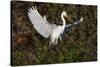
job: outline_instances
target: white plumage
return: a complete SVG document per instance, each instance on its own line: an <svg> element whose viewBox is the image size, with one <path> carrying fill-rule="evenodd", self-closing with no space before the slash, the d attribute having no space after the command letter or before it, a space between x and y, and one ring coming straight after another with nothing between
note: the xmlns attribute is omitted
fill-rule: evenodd
<svg viewBox="0 0 100 67"><path fill-rule="evenodd" d="M63 22L63 25L62 26L60 25L51 24L47 21L46 16L44 16L42 17L37 10L37 8L35 7L33 7L29 9L28 15L30 19L30 20L32 23L34 27L37 31L39 33L44 37L47 38L51 37L50 38L50 43L48 44L57 44L58 39L62 40L61 39L61 33L62 35L65 29L65 27L67 27L71 26L71 24L67 25L66 25L65 21L66 22L64 18L65 17L69 18L68 17L68 16L66 12L64 10L61 14L61 18ZM82 20L83 20L83 19L82 18ZM76 23L75 22L75 24L76 24Z"/></svg>

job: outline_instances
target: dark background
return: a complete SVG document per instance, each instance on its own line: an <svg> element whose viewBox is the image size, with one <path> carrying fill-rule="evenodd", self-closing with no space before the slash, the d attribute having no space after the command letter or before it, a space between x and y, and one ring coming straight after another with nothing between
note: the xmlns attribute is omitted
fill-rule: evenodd
<svg viewBox="0 0 100 67"><path fill-rule="evenodd" d="M64 4L49 3L31 2L26 2L16 1L12 1L11 4L11 30L12 28L11 35L11 65L23 65L40 64L48 64L63 63L80 62L96 61L97 59L97 6L86 5L82 5ZM28 15L27 13L29 8L33 6L36 6L37 8L37 9L42 16L45 15L47 16L47 20L51 23L54 23L58 25L58 24L62 24L61 21L60 15L62 11L66 11L72 20L73 22L67 21L66 20L66 24L69 24L74 22L80 19L82 16L83 18L83 23L80 24L79 27L75 27L74 30L68 31L70 32L65 32L61 42L59 40L57 45L51 45L51 46L47 43L49 43L49 39L47 39L41 36L34 28L31 22L28 17Z"/></svg>

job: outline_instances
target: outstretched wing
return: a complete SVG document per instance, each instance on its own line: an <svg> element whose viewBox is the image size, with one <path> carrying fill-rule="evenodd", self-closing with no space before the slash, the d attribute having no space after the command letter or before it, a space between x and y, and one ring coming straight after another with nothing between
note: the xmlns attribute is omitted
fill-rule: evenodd
<svg viewBox="0 0 100 67"><path fill-rule="evenodd" d="M77 21L72 24L70 24L66 25L65 30L65 32L67 32L71 30L73 26L74 27L80 26L78 25L83 21L83 17L81 17L81 19Z"/></svg>
<svg viewBox="0 0 100 67"><path fill-rule="evenodd" d="M29 9L28 15L30 19L30 21L31 21L33 25L36 30L36 32L37 30L39 34L40 33L43 37L48 38L50 36L52 29L57 25L53 24L50 24L47 20L45 16L43 17L40 15L36 8L37 7L33 7Z"/></svg>

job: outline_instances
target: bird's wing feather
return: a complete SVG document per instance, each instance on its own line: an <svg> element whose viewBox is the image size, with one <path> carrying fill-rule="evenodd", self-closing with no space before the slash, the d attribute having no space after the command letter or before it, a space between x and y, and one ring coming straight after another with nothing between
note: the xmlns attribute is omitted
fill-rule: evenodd
<svg viewBox="0 0 100 67"><path fill-rule="evenodd" d="M42 17L39 13L36 8L33 7L29 9L28 15L30 19L30 20L32 23L34 27L43 37L48 38L49 37L53 27L55 27L55 25L48 23L47 20Z"/></svg>
<svg viewBox="0 0 100 67"><path fill-rule="evenodd" d="M79 25L83 20L83 16L81 19L77 21L72 24L70 24L66 25L65 30L65 32L69 31L73 28L71 27L75 27L79 26Z"/></svg>

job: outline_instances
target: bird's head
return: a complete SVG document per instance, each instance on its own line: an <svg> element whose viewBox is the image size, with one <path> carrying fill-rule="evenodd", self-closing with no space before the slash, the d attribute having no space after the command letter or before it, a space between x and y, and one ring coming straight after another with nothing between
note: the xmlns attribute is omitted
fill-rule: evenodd
<svg viewBox="0 0 100 67"><path fill-rule="evenodd" d="M67 14L64 10L62 13L63 16L67 16Z"/></svg>
<svg viewBox="0 0 100 67"><path fill-rule="evenodd" d="M65 11L63 11L61 15L63 17L66 19L70 20L68 21L73 21L71 19Z"/></svg>

